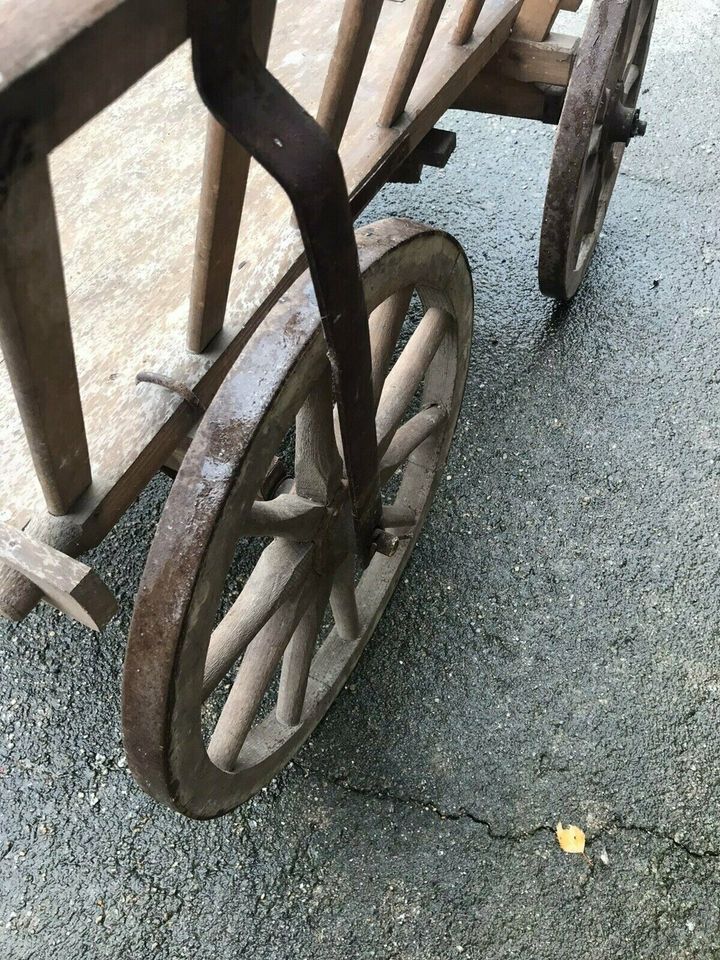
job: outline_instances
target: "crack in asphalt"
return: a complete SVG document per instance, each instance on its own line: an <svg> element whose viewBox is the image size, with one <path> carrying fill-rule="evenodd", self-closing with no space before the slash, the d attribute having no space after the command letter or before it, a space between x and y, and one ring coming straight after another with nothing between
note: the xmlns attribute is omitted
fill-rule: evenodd
<svg viewBox="0 0 720 960"><path fill-rule="evenodd" d="M620 818L611 821L610 828L626 832L636 832L670 843L681 850L690 857L696 859L715 859L720 858L720 851L712 848L702 849L695 849L679 839L656 828L645 825L627 823Z"/></svg>
<svg viewBox="0 0 720 960"><path fill-rule="evenodd" d="M338 787L354 795L368 797L381 801L391 801L433 814L443 820L456 821L468 820L485 828L490 839L513 842L525 841L543 833L555 834L555 828L547 824L541 824L522 831L514 832L497 830L490 821L464 808L453 810L444 809L430 800L423 800L412 795L395 793L391 790L357 786L351 783L344 778L322 775L300 764L295 760L295 764L305 775L311 777L321 784ZM671 834L647 825L629 823L620 817L615 817L601 831L589 834L587 839L590 846L606 833L614 831L639 833L673 845L691 858L703 860L720 858L720 851L712 848L696 849Z"/></svg>
<svg viewBox="0 0 720 960"><path fill-rule="evenodd" d="M529 839L542 832L555 833L554 828L545 824L539 825L528 830L515 833L498 831L489 821L464 808L456 810L446 810L431 801L423 800L408 794L396 794L389 790L357 786L340 777L324 776L302 765L295 760L295 764L306 776L310 776L321 784L335 786L355 795L368 797L381 801L393 801L420 810L431 813L443 820L456 821L468 820L485 828L491 839L517 842Z"/></svg>

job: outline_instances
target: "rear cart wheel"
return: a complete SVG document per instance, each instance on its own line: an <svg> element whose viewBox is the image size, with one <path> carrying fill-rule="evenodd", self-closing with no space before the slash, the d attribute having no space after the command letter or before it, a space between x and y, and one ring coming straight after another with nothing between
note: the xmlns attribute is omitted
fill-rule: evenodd
<svg viewBox="0 0 720 960"><path fill-rule="evenodd" d="M633 137L644 134L645 129L637 105L656 12L657 0L595 0L578 51L557 130L544 211L539 254L539 282L542 293L564 301L574 296L586 273L601 231L625 149Z"/></svg>
<svg viewBox="0 0 720 960"><path fill-rule="evenodd" d="M373 631L408 560L433 497L454 430L466 378L472 323L472 288L467 262L458 244L447 235L408 221L388 220L357 232L365 295L370 315L373 378L385 531L377 552L364 570L358 567L349 501L338 445L326 348L308 276L302 277L251 338L211 405L182 464L159 523L137 600L128 646L124 682L124 736L130 764L141 785L157 799L190 816L205 819L231 810L268 782L299 749L340 691ZM406 317L415 291L423 308L416 327ZM222 617L228 583L236 597Z"/></svg>

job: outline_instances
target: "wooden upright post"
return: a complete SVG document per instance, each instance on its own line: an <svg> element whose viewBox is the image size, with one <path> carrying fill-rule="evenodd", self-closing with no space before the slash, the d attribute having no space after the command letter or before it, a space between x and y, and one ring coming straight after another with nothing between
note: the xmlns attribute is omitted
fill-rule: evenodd
<svg viewBox="0 0 720 960"><path fill-rule="evenodd" d="M335 144L339 146L348 119L377 24L383 0L345 0L336 44L331 60L321 98L317 118Z"/></svg>
<svg viewBox="0 0 720 960"><path fill-rule="evenodd" d="M446 0L419 0L400 58L378 121L380 126L390 127L397 121L405 109L445 4Z"/></svg>
<svg viewBox="0 0 720 960"><path fill-rule="evenodd" d="M71 333L62 262L48 163L45 157L10 175L6 194L0 197L0 342L39 481L50 513L63 516L91 482L91 470Z"/></svg>
<svg viewBox="0 0 720 960"><path fill-rule="evenodd" d="M541 41L545 39L549 33L560 9L564 6L562 0L525 0L516 19L512 37Z"/></svg>
<svg viewBox="0 0 720 960"><path fill-rule="evenodd" d="M192 281L187 348L196 353L202 353L223 326L247 184L250 156L230 134L210 116L208 120L203 174ZM267 60L275 9L275 0L257 0L254 4L254 29L256 52L263 62Z"/></svg>

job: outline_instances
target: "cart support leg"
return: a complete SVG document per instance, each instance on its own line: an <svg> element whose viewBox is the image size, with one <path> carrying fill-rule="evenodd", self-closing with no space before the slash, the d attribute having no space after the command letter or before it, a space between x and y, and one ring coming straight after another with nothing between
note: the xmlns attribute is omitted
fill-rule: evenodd
<svg viewBox="0 0 720 960"><path fill-rule="evenodd" d="M330 138L268 71L253 46L253 0L194 0L190 5L194 71L199 92L211 113L285 190L294 208L307 255L330 358L359 553L366 562L371 557L374 534L381 520L368 322L347 189L338 153Z"/></svg>
<svg viewBox="0 0 720 960"><path fill-rule="evenodd" d="M91 471L73 347L60 248L47 157L8 173L5 183L0 170L0 342L39 481L50 513L63 516L91 482Z"/></svg>

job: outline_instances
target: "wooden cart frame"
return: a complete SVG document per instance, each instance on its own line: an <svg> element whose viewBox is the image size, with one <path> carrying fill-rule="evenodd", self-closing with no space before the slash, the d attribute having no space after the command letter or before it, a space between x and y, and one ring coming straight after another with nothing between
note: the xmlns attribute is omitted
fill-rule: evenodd
<svg viewBox="0 0 720 960"><path fill-rule="evenodd" d="M266 64L276 10L275 0L36 0L31 23L19 4L7 13L0 48L0 337L5 361L46 508L27 511L15 500L0 526L0 613L18 621L43 597L83 622L100 629L112 615L115 601L98 576L75 557L101 541L159 469L179 471L156 536L136 606L125 672L125 736L133 771L149 793L193 817L213 816L234 807L270 778L311 732L353 668L407 561L432 498L460 406L470 343L472 291L465 256L451 237L407 221L389 221L354 233L353 220L388 180L417 181L425 164L445 165L455 139L434 126L449 107L519 116L559 124L540 249L540 285L549 296L572 297L588 267L626 144L645 129L636 104L655 15L655 0L594 0L583 39L550 32L560 10L577 10L582 0L351 0L332 5L334 39L325 59L316 119L310 117ZM191 36L194 76L209 116L185 350L165 357L162 369L137 369L135 399L141 423L122 450L94 450L82 410L88 392L76 365L48 154ZM281 251L257 281L257 296L238 320L231 285L253 158L281 189L262 197L270 219L283 223L271 240ZM275 537L258 564L225 620L215 616L239 539ZM242 662L208 740L200 721L204 703L240 656ZM396 359L395 347L414 291L419 294L425 314ZM276 669L280 685L270 714L256 722ZM295 447L295 474L277 454L290 429ZM335 620L332 633L315 649L328 600ZM399 492L387 503L380 491L402 469ZM105 417L114 417L111 403L94 392ZM293 207L280 216L283 195Z"/></svg>

